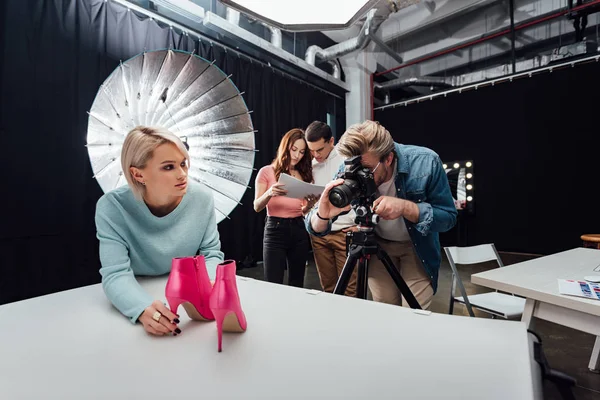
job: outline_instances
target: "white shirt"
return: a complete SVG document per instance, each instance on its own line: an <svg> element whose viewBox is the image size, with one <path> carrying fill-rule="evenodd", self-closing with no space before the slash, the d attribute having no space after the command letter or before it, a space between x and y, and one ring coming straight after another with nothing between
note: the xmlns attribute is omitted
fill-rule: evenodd
<svg viewBox="0 0 600 400"><path fill-rule="evenodd" d="M344 160L337 152L336 148L334 147L328 156L327 159L322 162L317 162L314 158L312 162L313 172L313 178L316 185L324 186L333 180ZM336 221L332 224L332 231L337 231L355 225L354 221L355 215L354 211L350 210L349 214L340 215Z"/></svg>
<svg viewBox="0 0 600 400"><path fill-rule="evenodd" d="M410 238L403 217L401 217L394 220L385 220L381 219L375 228L375 233L380 237L392 241L408 241ZM380 196L387 196L395 198L397 197L396 190L395 179L397 171L397 166L395 162L392 167L394 172L392 178L388 181L381 184L378 188L378 192Z"/></svg>

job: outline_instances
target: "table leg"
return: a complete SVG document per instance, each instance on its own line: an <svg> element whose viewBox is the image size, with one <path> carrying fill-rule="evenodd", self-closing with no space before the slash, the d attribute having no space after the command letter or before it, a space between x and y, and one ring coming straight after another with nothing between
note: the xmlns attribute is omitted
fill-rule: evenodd
<svg viewBox="0 0 600 400"><path fill-rule="evenodd" d="M590 371L594 372L595 373L600 373L600 336L596 336L595 343L593 348L589 366Z"/></svg>
<svg viewBox="0 0 600 400"><path fill-rule="evenodd" d="M527 298L526 301L524 309L522 316L521 321L526 323L526 328L529 329L533 329L533 318L534 312L536 305L536 300L531 299Z"/></svg>

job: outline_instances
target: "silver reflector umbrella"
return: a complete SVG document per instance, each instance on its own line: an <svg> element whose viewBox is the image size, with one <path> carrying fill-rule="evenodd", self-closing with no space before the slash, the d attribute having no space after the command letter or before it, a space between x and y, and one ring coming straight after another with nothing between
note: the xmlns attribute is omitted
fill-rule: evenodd
<svg viewBox="0 0 600 400"><path fill-rule="evenodd" d="M105 81L97 94L89 114L87 145L94 176L105 193L127 183L121 167L120 158L121 149L125 136L130 130L139 125L165 127L185 141L189 145L190 163L189 178L197 181L212 189L218 223L229 215L242 198L252 174L255 151L254 130L248 109L237 87L219 68L202 58L190 53L171 50L163 50L143 53L121 64Z"/></svg>

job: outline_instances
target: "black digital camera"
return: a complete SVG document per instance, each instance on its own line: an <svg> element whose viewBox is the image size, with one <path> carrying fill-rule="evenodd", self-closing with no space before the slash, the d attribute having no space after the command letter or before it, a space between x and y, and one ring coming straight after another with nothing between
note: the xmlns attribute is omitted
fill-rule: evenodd
<svg viewBox="0 0 600 400"><path fill-rule="evenodd" d="M361 165L361 156L357 155L344 161L345 169L337 175L337 179L341 178L344 179L344 183L331 189L329 196L329 201L336 207L341 208L345 207L355 200L358 200L358 205L366 205L371 204L375 199L377 188L375 183L374 176L370 169Z"/></svg>

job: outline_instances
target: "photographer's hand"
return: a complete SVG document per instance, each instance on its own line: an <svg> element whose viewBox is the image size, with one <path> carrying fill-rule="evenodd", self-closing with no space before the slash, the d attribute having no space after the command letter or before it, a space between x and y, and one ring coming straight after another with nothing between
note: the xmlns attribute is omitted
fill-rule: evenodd
<svg viewBox="0 0 600 400"><path fill-rule="evenodd" d="M419 209L416 204L407 200L399 198L387 196L381 196L373 202L373 212L379 215L381 219L388 220L392 220L403 217L414 223L418 223L419 217Z"/></svg>
<svg viewBox="0 0 600 400"><path fill-rule="evenodd" d="M329 193L333 187L341 185L344 181L343 179L338 179L327 184L321 196L319 203L317 212L312 215L311 222L312 229L316 232L322 232L326 230L328 225L329 220L338 215L342 212L351 210L351 206L349 205L343 208L339 208L332 205L329 200Z"/></svg>

